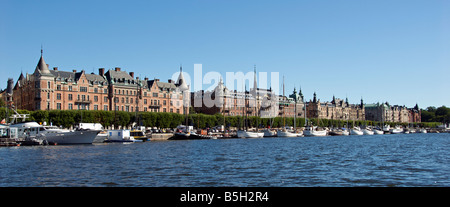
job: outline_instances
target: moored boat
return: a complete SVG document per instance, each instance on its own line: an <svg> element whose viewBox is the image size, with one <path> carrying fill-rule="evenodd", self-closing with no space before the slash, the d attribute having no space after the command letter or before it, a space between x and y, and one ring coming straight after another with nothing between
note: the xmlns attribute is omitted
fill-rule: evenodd
<svg viewBox="0 0 450 207"><path fill-rule="evenodd" d="M359 127L353 127L350 131L350 135L363 135L364 134Z"/></svg>
<svg viewBox="0 0 450 207"><path fill-rule="evenodd" d="M306 136L310 137L315 136L327 136L327 131L325 130L319 130L318 131L317 126L307 126L303 132L303 135Z"/></svg>
<svg viewBox="0 0 450 207"><path fill-rule="evenodd" d="M27 122L23 123L19 123L10 126L18 128L18 134L19 138L24 138L32 139L45 140L50 144L91 144L97 135L101 130L68 130L60 129L55 126L43 126L35 122Z"/></svg>

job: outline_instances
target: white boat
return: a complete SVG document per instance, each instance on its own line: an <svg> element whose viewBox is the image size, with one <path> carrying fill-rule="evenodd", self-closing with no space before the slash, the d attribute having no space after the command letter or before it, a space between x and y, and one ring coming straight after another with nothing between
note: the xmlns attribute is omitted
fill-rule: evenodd
<svg viewBox="0 0 450 207"><path fill-rule="evenodd" d="M389 130L391 134L398 134L403 133L403 129L398 126L395 126L395 127Z"/></svg>
<svg viewBox="0 0 450 207"><path fill-rule="evenodd" d="M350 132L346 129L342 131L344 137L345 136L349 136L350 134Z"/></svg>
<svg viewBox="0 0 450 207"><path fill-rule="evenodd" d="M303 135L306 136L327 136L327 131L325 130L317 130L317 126L311 127L310 125L308 128L307 126L303 132Z"/></svg>
<svg viewBox="0 0 450 207"><path fill-rule="evenodd" d="M350 135L363 135L363 131L360 131L362 130L358 127L354 127L354 128L350 130Z"/></svg>
<svg viewBox="0 0 450 207"><path fill-rule="evenodd" d="M384 125L382 129L385 135L386 134L390 134L390 125Z"/></svg>
<svg viewBox="0 0 450 207"><path fill-rule="evenodd" d="M68 130L60 129L55 126L43 126L35 122L26 122L24 123L18 123L11 126L18 128L18 134L19 138L33 138L47 141L48 143L61 145L66 144L91 144L97 135L101 130Z"/></svg>
<svg viewBox="0 0 450 207"><path fill-rule="evenodd" d="M107 133L107 140L106 138L105 142L134 142L136 141L133 136L130 136L130 130L108 130Z"/></svg>
<svg viewBox="0 0 450 207"><path fill-rule="evenodd" d="M373 131L369 129L364 129L362 131L364 136L365 135L374 135L374 131Z"/></svg>
<svg viewBox="0 0 450 207"><path fill-rule="evenodd" d="M268 129L264 129L263 131L264 135L264 137L277 137L277 131Z"/></svg>
<svg viewBox="0 0 450 207"><path fill-rule="evenodd" d="M237 136L240 138L261 138L265 135L264 134L263 132L253 132L242 130L238 130L237 132Z"/></svg>
<svg viewBox="0 0 450 207"><path fill-rule="evenodd" d="M277 136L280 137L299 137L303 136L303 132L298 133L287 131L289 130L278 130L277 132Z"/></svg>
<svg viewBox="0 0 450 207"><path fill-rule="evenodd" d="M376 129L373 130L373 131L375 135L380 135L384 134L384 131Z"/></svg>
<svg viewBox="0 0 450 207"><path fill-rule="evenodd" d="M420 129L417 131L415 132L420 133L427 133L427 130L423 128L421 129Z"/></svg>

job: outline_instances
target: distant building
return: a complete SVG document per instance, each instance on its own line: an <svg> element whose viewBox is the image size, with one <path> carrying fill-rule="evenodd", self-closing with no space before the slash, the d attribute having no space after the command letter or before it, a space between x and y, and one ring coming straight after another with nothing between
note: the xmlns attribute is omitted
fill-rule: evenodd
<svg viewBox="0 0 450 207"><path fill-rule="evenodd" d="M322 102L316 97L316 93L313 94L313 100L310 100L307 104L307 117L310 118L328 119L339 120L365 120L365 110L362 98L361 100L361 104L349 104L348 99L344 100L338 99L333 96L333 100L330 102Z"/></svg>
<svg viewBox="0 0 450 207"><path fill-rule="evenodd" d="M150 80L146 78L142 80L134 76L133 72L128 73L117 67L106 72L104 68L100 68L98 74L91 73L87 73L83 70L77 72L76 70L68 71L62 71L55 67L51 71L44 59L41 50L41 56L33 74L21 74L14 87L13 99L16 109L37 110L84 110L125 111L132 112L141 111L170 112L183 114L185 110L182 105L184 95L175 88L187 87L181 72L178 82L176 83L170 79L168 83L162 82L158 79Z"/></svg>
<svg viewBox="0 0 450 207"><path fill-rule="evenodd" d="M417 122L421 122L421 112L417 105L413 108L408 108L404 106L394 105L390 106L388 102L383 103L369 104L365 104L366 112L366 119L369 120L381 122L400 122L404 123Z"/></svg>

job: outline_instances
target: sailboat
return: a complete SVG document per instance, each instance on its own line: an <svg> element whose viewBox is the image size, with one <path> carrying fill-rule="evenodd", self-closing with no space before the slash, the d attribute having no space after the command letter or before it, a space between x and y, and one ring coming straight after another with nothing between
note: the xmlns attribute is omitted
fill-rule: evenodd
<svg viewBox="0 0 450 207"><path fill-rule="evenodd" d="M296 122L297 110L296 112L297 97L294 97L295 101L294 112L294 126L293 130L288 130L288 127L283 127L283 129L277 131L277 136L280 137L299 137L303 136L303 132L297 133L295 129L296 129ZM284 83L284 75L283 78L283 100L285 96L285 93L284 88L285 90ZM285 109L285 104L283 102L283 120L285 119L285 115L284 111ZM294 93L296 96L296 91L294 87Z"/></svg>
<svg viewBox="0 0 450 207"><path fill-rule="evenodd" d="M243 109L244 115L244 120L245 126L247 129L245 130L238 130L237 133L237 137L242 138L261 138L265 135L264 134L263 132L257 132L257 130L254 132L248 131L247 120L248 121L246 118L247 116L247 111L244 110L248 107L246 107L246 91L244 88L244 105ZM255 70L255 77L256 75L256 68ZM256 101L256 96L255 99ZM255 79L256 81L256 78ZM245 87L246 89L246 86ZM256 91L256 88L255 89Z"/></svg>
<svg viewBox="0 0 450 207"><path fill-rule="evenodd" d="M306 136L310 137L321 136L327 136L327 131L325 130L320 130L316 129L319 127L315 126L307 125L306 111L306 103L305 105L305 111L304 115L305 119L305 130L303 131L303 135Z"/></svg>

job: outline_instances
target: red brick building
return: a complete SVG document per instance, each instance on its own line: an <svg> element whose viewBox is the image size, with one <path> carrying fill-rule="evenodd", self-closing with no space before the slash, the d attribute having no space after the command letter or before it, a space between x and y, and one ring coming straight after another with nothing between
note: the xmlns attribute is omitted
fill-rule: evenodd
<svg viewBox="0 0 450 207"><path fill-rule="evenodd" d="M91 73L87 73L83 70L62 71L55 67L50 70L44 59L41 50L41 56L33 74L21 74L14 87L13 101L17 109L36 110L99 110L112 111L112 110L133 112L138 111L170 112L184 114L182 93L175 89L187 86L181 74L177 83L171 80L167 83L159 81L159 79L149 80L146 78L142 80L134 76L133 72L128 73L117 67L106 72L104 68L100 68L98 74Z"/></svg>

